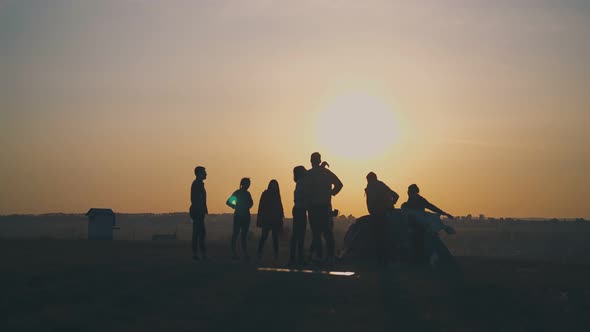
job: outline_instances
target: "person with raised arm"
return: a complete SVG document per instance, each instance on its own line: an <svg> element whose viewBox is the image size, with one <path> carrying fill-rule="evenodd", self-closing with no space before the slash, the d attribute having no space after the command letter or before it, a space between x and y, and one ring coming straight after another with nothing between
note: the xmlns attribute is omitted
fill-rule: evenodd
<svg viewBox="0 0 590 332"><path fill-rule="evenodd" d="M308 208L310 224L313 235L313 239L312 246L318 257L322 258L322 247L321 238L325 238L327 249L327 261L328 265L333 265L334 261L335 248L333 230L332 208L331 199L341 191L343 184L336 175L327 168L327 164L322 164L321 156L318 152L314 152L310 159L312 168L306 172L304 184L306 204Z"/></svg>
<svg viewBox="0 0 590 332"><path fill-rule="evenodd" d="M438 232L443 230L448 234L455 234L455 230L451 227L443 223L440 219L440 215L448 217L450 219L455 219L452 215L444 211L428 201L427 199L420 195L420 188L415 184L408 186L408 200L401 206L406 216L407 215L410 222L412 248L413 258L414 262L421 262L433 257L433 254L436 254L434 246L440 244L438 236ZM427 209L435 214L426 212Z"/></svg>
<svg viewBox="0 0 590 332"><path fill-rule="evenodd" d="M416 184L413 184L408 187L408 199L406 203L404 203L404 208L421 211L425 211L427 209L437 214L441 215L446 216L450 219L454 219L453 216L445 212L430 202L419 194L420 190Z"/></svg>

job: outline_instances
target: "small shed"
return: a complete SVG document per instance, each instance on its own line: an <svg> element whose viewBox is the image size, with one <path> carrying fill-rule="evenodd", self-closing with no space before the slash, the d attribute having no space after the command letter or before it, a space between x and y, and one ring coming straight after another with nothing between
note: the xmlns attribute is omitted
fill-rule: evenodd
<svg viewBox="0 0 590 332"><path fill-rule="evenodd" d="M88 240L113 240L113 230L118 228L115 227L116 223L116 218L115 214L111 209L97 208L91 208L86 214L88 217Z"/></svg>

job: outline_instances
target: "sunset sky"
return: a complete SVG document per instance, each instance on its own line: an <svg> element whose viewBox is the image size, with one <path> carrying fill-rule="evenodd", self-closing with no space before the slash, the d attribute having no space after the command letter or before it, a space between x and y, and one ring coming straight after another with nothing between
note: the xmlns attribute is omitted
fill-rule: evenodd
<svg viewBox="0 0 590 332"><path fill-rule="evenodd" d="M366 173L373 171L405 200L407 186L416 182L427 199L453 215L482 214L500 217L590 217L590 1L388 1L301 1L53 0L0 0L0 214L63 212L84 212L91 207L107 207L119 212L167 212L188 211L194 166L206 166L209 212L232 212L224 204L243 176L251 177L256 210L261 192L274 177L279 181L287 214L291 215L294 165L309 165L309 154L318 150L345 185L333 206L356 217L367 213L363 194Z"/></svg>

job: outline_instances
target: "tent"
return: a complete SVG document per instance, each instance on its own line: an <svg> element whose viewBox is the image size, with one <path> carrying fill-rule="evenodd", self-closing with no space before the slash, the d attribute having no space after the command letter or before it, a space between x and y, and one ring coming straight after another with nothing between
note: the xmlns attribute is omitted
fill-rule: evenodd
<svg viewBox="0 0 590 332"><path fill-rule="evenodd" d="M438 235L439 230L453 230L448 226L443 224L438 215L425 212L416 213L415 211L395 210L387 216L386 223L387 241L392 253L396 250L406 251L406 258L418 263L428 263L433 268L440 267L458 269L458 263ZM367 215L357 219L348 229L345 234L341 259L349 261L361 261L374 259L376 254L376 245L370 228L371 216ZM421 248L416 248L417 244Z"/></svg>

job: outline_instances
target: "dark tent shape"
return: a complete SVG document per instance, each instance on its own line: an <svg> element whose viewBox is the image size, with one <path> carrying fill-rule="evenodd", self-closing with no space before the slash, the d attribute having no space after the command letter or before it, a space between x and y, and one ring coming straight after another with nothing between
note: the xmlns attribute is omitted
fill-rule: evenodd
<svg viewBox="0 0 590 332"><path fill-rule="evenodd" d="M344 237L343 246L343 251L341 254L341 258L345 259L364 258L368 258L373 257L376 249L371 232L369 224L372 217L367 215L356 219L356 221L350 225Z"/></svg>
<svg viewBox="0 0 590 332"><path fill-rule="evenodd" d="M359 218L350 226L345 234L343 245L344 249L341 255L341 259L356 259L354 258L371 259L376 258L376 243L373 232L370 225L372 217L368 215ZM404 215L398 211L387 216L385 229L386 235L386 241L389 247L387 250L391 253L400 250L400 246L407 245L408 233L407 220Z"/></svg>
<svg viewBox="0 0 590 332"><path fill-rule="evenodd" d="M368 215L359 218L352 224L349 227L345 235L343 243L343 250L340 257L343 260L348 262L371 260L376 258L376 244L370 226L372 216ZM406 213L396 210L396 212L389 215L387 219L387 241L393 252L402 248L407 248L408 259L414 259L416 253L414 232L416 231L416 227L422 227L419 223L415 223L412 218L408 218ZM422 232L424 239L420 245L424 245L422 251L424 256L419 261L423 263L430 264L432 268L440 268L458 270L458 264L446 246L435 231L425 230Z"/></svg>

